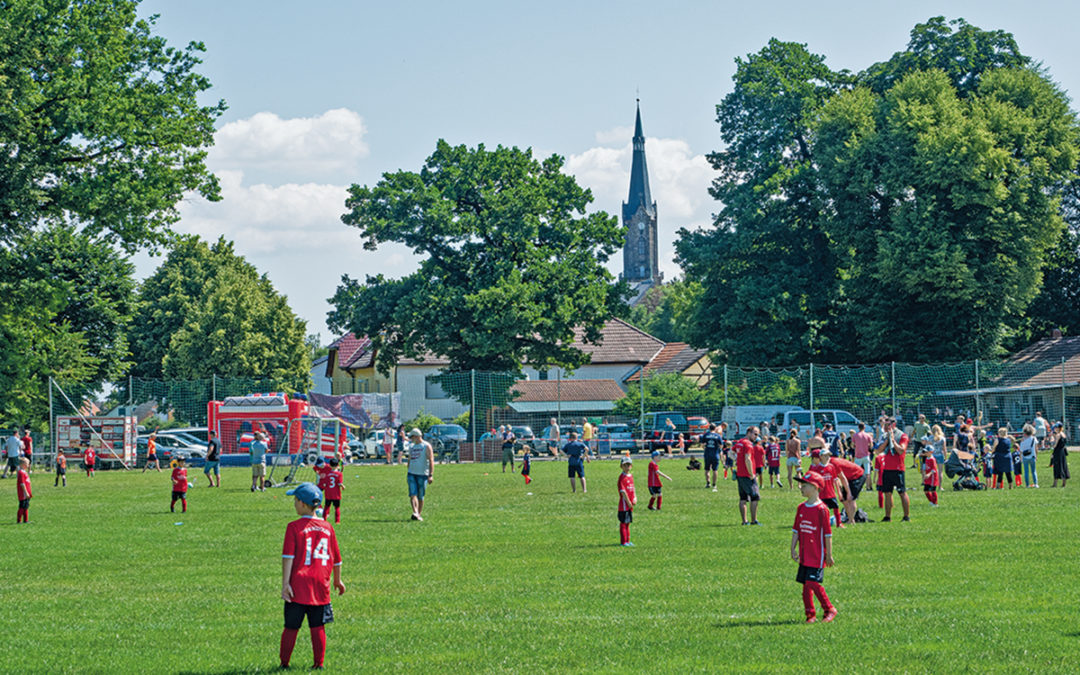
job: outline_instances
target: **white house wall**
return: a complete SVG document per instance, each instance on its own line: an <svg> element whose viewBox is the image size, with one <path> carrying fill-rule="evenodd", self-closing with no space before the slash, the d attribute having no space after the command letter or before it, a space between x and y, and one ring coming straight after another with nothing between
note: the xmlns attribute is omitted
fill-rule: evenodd
<svg viewBox="0 0 1080 675"><path fill-rule="evenodd" d="M467 411L468 407L451 398L427 399L425 381L428 376L437 375L440 371L439 367L425 366L398 366L396 370L397 384L397 390L401 395L401 411L402 419L407 420L414 418L421 410L445 420L449 420Z"/></svg>

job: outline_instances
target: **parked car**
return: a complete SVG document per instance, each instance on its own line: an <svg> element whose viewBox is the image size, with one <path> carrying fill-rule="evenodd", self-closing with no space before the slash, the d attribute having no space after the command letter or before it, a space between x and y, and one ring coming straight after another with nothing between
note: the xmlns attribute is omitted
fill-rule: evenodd
<svg viewBox="0 0 1080 675"><path fill-rule="evenodd" d="M182 428L163 429L158 431L158 435L181 435L193 439L196 443L207 444L209 440L208 431L208 427L186 427Z"/></svg>
<svg viewBox="0 0 1080 675"><path fill-rule="evenodd" d="M702 416L691 416L687 418L690 436L695 439L702 434L708 431L709 425L709 420Z"/></svg>
<svg viewBox="0 0 1080 675"><path fill-rule="evenodd" d="M185 442L190 446L207 448L208 442L208 438L202 439L194 433L188 431L178 430L158 431L158 435L159 447L162 437L175 438Z"/></svg>
<svg viewBox="0 0 1080 675"><path fill-rule="evenodd" d="M395 440L396 430L392 429L375 429L370 432L362 442L357 442L355 448L351 443L349 448L353 449L354 456L363 456L369 458L384 458L385 452L383 446L385 436L389 434L392 440Z"/></svg>
<svg viewBox="0 0 1080 675"><path fill-rule="evenodd" d="M156 440L157 454L160 466L167 467L174 456L181 455L185 457L189 466L201 466L205 463L206 447L190 445L175 437L163 436L159 434ZM148 435L136 437L136 468L140 468L145 465L148 448Z"/></svg>
<svg viewBox="0 0 1080 675"><path fill-rule="evenodd" d="M598 426L595 444L598 452L604 452L619 453L625 450L634 451L638 448L629 424L603 424Z"/></svg>
<svg viewBox="0 0 1080 675"><path fill-rule="evenodd" d="M656 412L654 413L646 413L641 420L637 431L643 431L647 449L657 449L665 447L677 440L677 433L684 433L689 441L690 425L685 415L678 412Z"/></svg>
<svg viewBox="0 0 1080 675"><path fill-rule="evenodd" d="M780 425L785 413L803 410L799 406L787 405L744 405L742 406L725 406L721 415L721 421L728 423L728 438L741 438L751 426L759 426L764 420L774 427ZM807 416L807 425L810 420Z"/></svg>
<svg viewBox="0 0 1080 675"><path fill-rule="evenodd" d="M459 444L467 440L468 433L462 426L455 424L437 424L430 427L425 437L431 444L438 461L458 461L459 455Z"/></svg>
<svg viewBox="0 0 1080 675"><path fill-rule="evenodd" d="M777 418L776 435L786 437L790 428L797 428L799 438L806 441L813 435L815 428L820 428L826 422L833 424L835 430L839 433L846 433L850 434L856 431L859 422L856 417L847 411L839 410L813 410L813 424L811 424L810 410L795 410L785 412Z"/></svg>

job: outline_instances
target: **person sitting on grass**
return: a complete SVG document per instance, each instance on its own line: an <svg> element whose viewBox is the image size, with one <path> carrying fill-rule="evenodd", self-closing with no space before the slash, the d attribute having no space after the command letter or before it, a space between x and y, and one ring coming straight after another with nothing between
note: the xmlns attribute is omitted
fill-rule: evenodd
<svg viewBox="0 0 1080 675"><path fill-rule="evenodd" d="M837 611L822 586L824 568L834 566L829 510L817 497L825 482L823 476L817 473L808 473L803 477L794 479L801 483L801 491L806 501L798 506L792 532L791 558L799 564L796 581L804 586L802 592L806 622L813 623L817 621L814 600L816 596L825 614L822 620L827 623L833 621L837 615Z"/></svg>
<svg viewBox="0 0 1080 675"><path fill-rule="evenodd" d="M284 626L280 640L279 657L281 668L288 669L298 633L306 616L311 637L313 654L313 669L322 669L324 665L326 642L325 625L334 620L331 602L330 581L341 596L346 590L341 578L342 561L334 529L329 523L315 515L322 501L322 492L313 484L305 481L285 494L294 497L294 509L299 518L289 523L286 530L282 552L282 584L281 597L284 601Z"/></svg>

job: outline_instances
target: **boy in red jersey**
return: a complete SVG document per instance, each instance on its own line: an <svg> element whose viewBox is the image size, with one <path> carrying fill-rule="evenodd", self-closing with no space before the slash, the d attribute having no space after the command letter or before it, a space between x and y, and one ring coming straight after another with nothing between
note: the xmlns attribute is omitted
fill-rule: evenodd
<svg viewBox="0 0 1080 675"><path fill-rule="evenodd" d="M779 477L780 472L781 448L777 438L772 436L766 450L766 458L768 469L768 473L770 480L770 487L774 487L774 480L777 487L784 487Z"/></svg>
<svg viewBox="0 0 1080 675"><path fill-rule="evenodd" d="M830 622L837 616L837 611L830 601L823 587L823 568L833 566L831 531L828 510L818 498L818 493L825 487L825 481L820 473L807 473L803 477L794 479L801 483L801 490L806 502L798 506L795 519L791 544L791 558L799 563L796 580L803 585L803 600L807 624L816 622L816 613L813 600L815 595L825 612L822 622Z"/></svg>
<svg viewBox="0 0 1080 675"><path fill-rule="evenodd" d="M325 516L329 515L330 506L334 506L335 510L335 523L340 523L340 513L341 491L343 487L343 476L342 472L338 470L338 460L332 457L327 463L329 470L323 474L319 481L318 486L323 492L326 500L325 507Z"/></svg>
<svg viewBox="0 0 1080 675"><path fill-rule="evenodd" d="M878 501L879 509L884 508L883 472L884 462L884 454L881 453L875 456L874 463L875 471L877 478L877 483L876 488L878 495Z"/></svg>
<svg viewBox="0 0 1080 675"><path fill-rule="evenodd" d="M172 488L172 497L170 507L171 512L175 512L175 503L179 500L182 504L182 512L186 512L186 494L188 487L187 471L185 465L185 457L178 454L175 458L176 465L171 474Z"/></svg>
<svg viewBox="0 0 1080 675"><path fill-rule="evenodd" d="M759 438L754 442L753 453L753 466L758 485L763 487L763 474L766 463L766 451L763 444L763 439Z"/></svg>
<svg viewBox="0 0 1080 675"><path fill-rule="evenodd" d="M926 444L920 452L922 459L922 475L924 492L928 500L934 507L938 506L938 488L940 485L940 477L936 460L933 455L931 446Z"/></svg>
<svg viewBox="0 0 1080 675"><path fill-rule="evenodd" d="M288 524L283 545L282 564L282 587L281 596L284 601L284 627L281 637L279 655L281 668L288 668L299 630L306 615L311 636L314 660L313 668L319 669L323 667L326 643L325 624L333 621L330 587L331 577L339 595L346 591L340 576L342 562L335 533L330 524L314 515L322 500L322 494L316 485L305 481L285 494L294 497L294 508L300 518Z"/></svg>
<svg viewBox="0 0 1080 675"><path fill-rule="evenodd" d="M32 494L29 473L30 460L25 457L19 458L19 468L16 475L17 479L17 494L18 500L17 523L28 523L28 511Z"/></svg>
<svg viewBox="0 0 1080 675"><path fill-rule="evenodd" d="M657 461L660 455L660 451L654 450L651 454L651 460L648 466L647 484L650 497L648 508L650 510L661 510L662 502L662 488L661 477L670 481L670 477L659 470Z"/></svg>
<svg viewBox="0 0 1080 675"><path fill-rule="evenodd" d="M624 456L621 460L621 466L622 472L618 479L617 485L619 493L618 520L620 524L620 541L622 546L634 546L630 541L629 527L632 521L633 506L637 503L633 478L631 474L632 460L629 456Z"/></svg>
<svg viewBox="0 0 1080 675"><path fill-rule="evenodd" d="M93 448L88 445L84 452L83 458L86 472L88 477L93 477L95 470L96 454Z"/></svg>
<svg viewBox="0 0 1080 675"><path fill-rule="evenodd" d="M822 477L824 482L819 498L834 515L839 528L845 527L841 521L838 494L841 486L840 473L837 465L831 462L831 452L828 447L811 450L812 462L811 471L816 473Z"/></svg>

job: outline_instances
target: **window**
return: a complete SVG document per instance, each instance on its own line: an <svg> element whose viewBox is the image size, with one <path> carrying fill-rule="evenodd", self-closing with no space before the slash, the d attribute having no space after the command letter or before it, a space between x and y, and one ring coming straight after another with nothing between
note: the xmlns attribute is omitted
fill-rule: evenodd
<svg viewBox="0 0 1080 675"><path fill-rule="evenodd" d="M837 424L848 425L857 425L857 421L855 417L850 414L846 412L837 412L836 415Z"/></svg>
<svg viewBox="0 0 1080 675"><path fill-rule="evenodd" d="M644 237L638 237L638 254L639 258L644 258L646 254L646 242Z"/></svg>
<svg viewBox="0 0 1080 675"><path fill-rule="evenodd" d="M438 381L434 379L434 376L427 376L425 379L425 399L431 400L434 399L445 399L449 397Z"/></svg>
<svg viewBox="0 0 1080 675"><path fill-rule="evenodd" d="M803 427L810 425L810 412L793 413L795 412L789 414L789 419L790 423Z"/></svg>
<svg viewBox="0 0 1080 675"><path fill-rule="evenodd" d="M549 380L549 374L547 369L543 369L538 371L538 380Z"/></svg>

